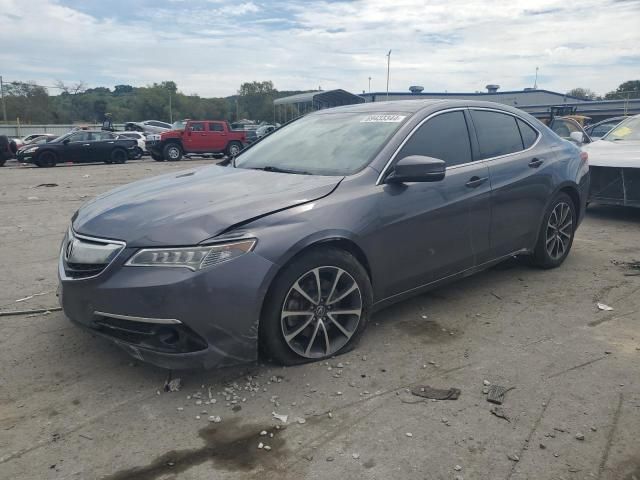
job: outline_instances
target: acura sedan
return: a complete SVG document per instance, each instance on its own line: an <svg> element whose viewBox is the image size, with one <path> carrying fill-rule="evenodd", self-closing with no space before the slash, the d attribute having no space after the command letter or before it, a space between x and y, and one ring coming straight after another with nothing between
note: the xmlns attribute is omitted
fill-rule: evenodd
<svg viewBox="0 0 640 480"><path fill-rule="evenodd" d="M59 262L60 299L65 313L73 322L110 339L138 359L168 368L220 366L255 361L260 350L266 358L286 365L327 358L353 348L375 310L447 282L478 272L515 255L529 256L532 263L542 268L558 267L569 254L575 232L583 216L589 183L587 155L521 110L488 102L426 100L362 104L318 111L290 123L241 152L228 166L209 166L139 181L107 193L86 204L74 215L62 245Z"/></svg>

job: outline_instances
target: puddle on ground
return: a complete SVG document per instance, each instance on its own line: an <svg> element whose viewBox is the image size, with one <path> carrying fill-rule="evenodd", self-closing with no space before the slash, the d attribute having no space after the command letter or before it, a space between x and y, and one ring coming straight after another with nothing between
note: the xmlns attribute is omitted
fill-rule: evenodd
<svg viewBox="0 0 640 480"><path fill-rule="evenodd" d="M210 461L213 468L231 471L251 471L258 467L275 468L289 453L285 446L285 440L280 437L285 429L277 430L271 426L244 424L240 424L239 420L235 419L219 424L212 424L200 430L199 435L204 442L204 446L191 449L177 450L166 452L147 465L119 471L111 475L103 477L103 480L155 480L162 476L171 474L176 475L184 472L193 467ZM267 451L256 448L260 442L269 445L273 450ZM274 439L268 436L262 437L258 434L263 430L274 434Z"/></svg>
<svg viewBox="0 0 640 480"><path fill-rule="evenodd" d="M443 327L436 321L421 318L419 319L394 322L392 325L395 329L407 335L414 337L418 337L422 342L427 344L434 343L439 343L455 339L458 334L457 330L450 330Z"/></svg>

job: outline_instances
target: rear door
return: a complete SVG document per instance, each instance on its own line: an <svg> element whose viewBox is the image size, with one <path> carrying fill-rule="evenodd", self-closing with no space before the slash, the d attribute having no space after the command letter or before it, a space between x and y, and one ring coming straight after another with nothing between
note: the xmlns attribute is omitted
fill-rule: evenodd
<svg viewBox="0 0 640 480"><path fill-rule="evenodd" d="M210 132L207 131L205 122L190 122L187 126L187 130L183 140L186 147L186 152L207 152L211 151L209 146L210 138Z"/></svg>
<svg viewBox="0 0 640 480"><path fill-rule="evenodd" d="M472 108L470 112L477 138L479 158L487 162L491 180L491 255L483 261L508 255L525 248L532 248L536 240L542 215L553 189L551 166L555 159L555 155L551 147L539 141L541 134L535 127L521 118L502 111Z"/></svg>
<svg viewBox="0 0 640 480"><path fill-rule="evenodd" d="M91 161L103 161L111 159L111 153L115 145L115 137L112 133L106 132L91 132L91 136L90 141L91 145L90 149Z"/></svg>
<svg viewBox="0 0 640 480"><path fill-rule="evenodd" d="M226 130L221 122L208 122L208 127L210 138L211 151L223 151L226 147L228 140L228 136Z"/></svg>
<svg viewBox="0 0 640 480"><path fill-rule="evenodd" d="M382 226L376 234L378 247L389 289L380 295L388 297L429 283L474 267L477 255L485 255L489 247L490 195L489 171L486 165L473 159L468 127L464 109L456 109L435 114L419 127L408 139L394 159L399 160L410 155L423 155L446 161L446 176L441 182L407 183L399 185L381 185L379 208Z"/></svg>

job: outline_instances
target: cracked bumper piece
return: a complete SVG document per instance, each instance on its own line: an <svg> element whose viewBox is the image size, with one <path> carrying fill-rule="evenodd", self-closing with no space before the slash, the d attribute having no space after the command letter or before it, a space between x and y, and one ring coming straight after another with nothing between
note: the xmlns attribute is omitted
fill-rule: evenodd
<svg viewBox="0 0 640 480"><path fill-rule="evenodd" d="M124 262L135 250L126 248L113 263L97 276L85 279L71 279L65 276L61 260L59 270L61 280L59 294L64 313L72 322L110 340L139 360L169 369L221 367L252 362L257 359L258 320L269 278L274 270L274 264L254 253L249 253L233 260L196 272L183 268L143 267L125 267Z"/></svg>

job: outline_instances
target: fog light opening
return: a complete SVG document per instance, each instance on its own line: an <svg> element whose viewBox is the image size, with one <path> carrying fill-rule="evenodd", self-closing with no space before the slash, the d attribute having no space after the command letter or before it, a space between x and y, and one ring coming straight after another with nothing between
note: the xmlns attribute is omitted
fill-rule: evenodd
<svg viewBox="0 0 640 480"><path fill-rule="evenodd" d="M169 327L163 327L157 331L157 336L158 340L162 343L168 346L173 346L179 343L180 339L180 333L176 329Z"/></svg>

